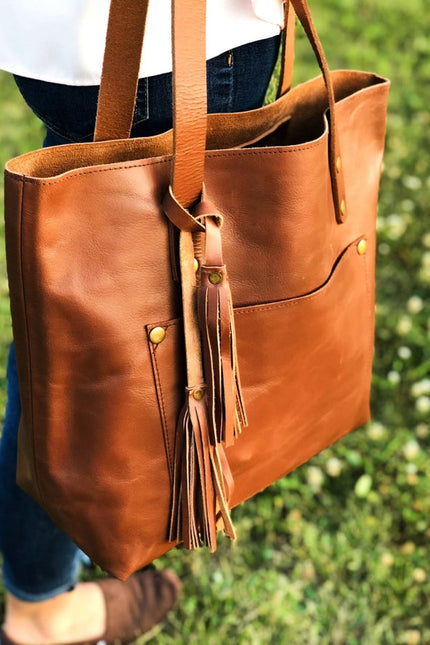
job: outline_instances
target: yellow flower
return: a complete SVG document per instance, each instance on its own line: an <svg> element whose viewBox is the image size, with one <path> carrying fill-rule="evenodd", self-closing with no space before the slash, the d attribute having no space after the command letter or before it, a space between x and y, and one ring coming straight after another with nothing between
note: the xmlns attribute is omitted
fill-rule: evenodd
<svg viewBox="0 0 430 645"><path fill-rule="evenodd" d="M413 577L416 582L421 583L425 581L427 577L426 571L422 568L415 568L413 572Z"/></svg>
<svg viewBox="0 0 430 645"><path fill-rule="evenodd" d="M407 555L411 554L415 551L416 547L414 543L410 541L409 541L407 542L406 542L402 545L401 550L402 553Z"/></svg>
<svg viewBox="0 0 430 645"><path fill-rule="evenodd" d="M394 563L394 559L391 553L387 552L385 552L381 557L381 562L384 566L388 568L392 566Z"/></svg>
<svg viewBox="0 0 430 645"><path fill-rule="evenodd" d="M410 630L405 633L406 641L405 639L406 645L419 645L421 642L421 635L419 631L417 630Z"/></svg>

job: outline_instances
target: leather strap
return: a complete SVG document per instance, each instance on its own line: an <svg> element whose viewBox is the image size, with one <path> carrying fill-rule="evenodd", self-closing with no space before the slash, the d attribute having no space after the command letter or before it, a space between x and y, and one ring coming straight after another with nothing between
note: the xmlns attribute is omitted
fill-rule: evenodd
<svg viewBox="0 0 430 645"><path fill-rule="evenodd" d="M137 90L142 48L143 44L149 0L142 0L138 2L131 0L111 0L105 50L98 106L94 141L129 138L133 119ZM284 95L291 88L294 60L295 16L293 7L290 1L286 0L284 4L284 28L282 32L282 44L281 67L277 97ZM127 56L122 56L123 43L127 43Z"/></svg>
<svg viewBox="0 0 430 645"><path fill-rule="evenodd" d="M98 102L94 141L98 141L129 138L134 114L142 49L149 0L112 0L110 6L102 73Z"/></svg>
<svg viewBox="0 0 430 645"><path fill-rule="evenodd" d="M174 66L173 77L174 162L172 169L172 185L176 200L186 208L190 207L198 198L202 190L206 136L207 105L206 98L206 60L205 41L206 19L206 2L193 0L172 1L172 46ZM148 0L111 0L94 141L129 137L132 124L148 5Z"/></svg>
<svg viewBox="0 0 430 645"><path fill-rule="evenodd" d="M282 32L282 49L280 74L277 94L277 98L279 98L288 92L291 88L294 65L295 43L295 13L292 3L288 0L283 3L284 13L284 28Z"/></svg>
<svg viewBox="0 0 430 645"><path fill-rule="evenodd" d="M174 71L173 81L174 161L172 171L172 182L175 198L187 210L199 197L203 183L207 112L206 99L205 15L206 3L202 0L172 0L173 14L173 49ZM97 117L96 140L128 137L132 120L148 0L111 0L111 5ZM334 90L326 59L309 11L307 0L290 0L286 9L291 24L293 20L291 8L295 11L315 52L327 89L330 112L330 142L329 159L336 217L339 224L345 220L346 206L340 147L336 127ZM288 87L291 70L291 36L290 45L284 48L284 65L282 75L282 87Z"/></svg>
<svg viewBox="0 0 430 645"><path fill-rule="evenodd" d="M330 112L330 122L329 159L335 212L338 223L342 223L346 217L346 202L344 181L341 157L340 143L336 126L336 113L334 88L326 58L309 10L307 0L290 0L299 19L310 42L315 54L324 79L328 95L328 100Z"/></svg>
<svg viewBox="0 0 430 645"><path fill-rule="evenodd" d="M172 187L176 200L186 208L191 207L201 194L203 186L207 125L206 39L206 0L172 0L172 9L173 99L174 162L172 169Z"/></svg>

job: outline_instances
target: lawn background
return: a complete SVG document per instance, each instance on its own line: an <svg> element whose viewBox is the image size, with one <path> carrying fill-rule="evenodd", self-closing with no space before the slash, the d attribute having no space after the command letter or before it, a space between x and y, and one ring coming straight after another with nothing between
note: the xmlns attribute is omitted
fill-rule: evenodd
<svg viewBox="0 0 430 645"><path fill-rule="evenodd" d="M430 460L430 298L430 160L430 10L425 0L312 0L313 14L332 68L366 69L392 78L387 134L387 144L379 210L377 337L372 402L374 422L355 432L232 513L240 536L236 545L220 538L218 552L212 556L203 551L191 554L175 550L159 560L157 566L173 566L184 582L184 597L177 612L155 636L138 641L164 645L197 644L310 645L430 644ZM23 103L9 76L0 72L0 159L3 164L8 158L40 146L44 129ZM11 334L3 245L1 246L0 299L0 409L3 416L6 398L5 365ZM300 31L297 46L296 81L308 79L317 73L311 50Z"/></svg>

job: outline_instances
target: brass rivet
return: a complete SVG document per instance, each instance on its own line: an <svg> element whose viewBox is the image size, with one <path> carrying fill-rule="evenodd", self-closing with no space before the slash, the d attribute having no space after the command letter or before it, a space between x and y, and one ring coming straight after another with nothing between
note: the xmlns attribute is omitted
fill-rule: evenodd
<svg viewBox="0 0 430 645"><path fill-rule="evenodd" d="M166 336L166 332L164 328L162 327L155 327L150 331L149 338L151 342L155 344L159 344L164 340Z"/></svg>
<svg viewBox="0 0 430 645"><path fill-rule="evenodd" d="M367 242L365 239L361 239L357 245L357 251L359 255L363 255L366 253L367 249Z"/></svg>
<svg viewBox="0 0 430 645"><path fill-rule="evenodd" d="M340 206L340 210L342 215L345 216L346 212L346 205L345 200L342 200Z"/></svg>
<svg viewBox="0 0 430 645"><path fill-rule="evenodd" d="M342 166L341 157L337 157L336 162L336 170L339 174L340 173Z"/></svg>
<svg viewBox="0 0 430 645"><path fill-rule="evenodd" d="M209 274L209 280L213 285L217 285L221 283L223 278L220 272L213 272Z"/></svg>
<svg viewBox="0 0 430 645"><path fill-rule="evenodd" d="M199 268L199 262L197 258L194 258L194 271L197 272Z"/></svg>
<svg viewBox="0 0 430 645"><path fill-rule="evenodd" d="M205 393L204 389L199 388L194 391L193 394L194 399L198 401L200 400L204 397Z"/></svg>

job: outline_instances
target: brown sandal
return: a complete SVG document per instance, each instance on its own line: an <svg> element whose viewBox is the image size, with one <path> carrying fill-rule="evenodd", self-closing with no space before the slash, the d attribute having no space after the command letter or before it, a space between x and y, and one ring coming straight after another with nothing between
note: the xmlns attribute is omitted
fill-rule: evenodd
<svg viewBox="0 0 430 645"><path fill-rule="evenodd" d="M150 630L164 619L166 615L174 605L180 593L181 583L175 574L170 571L159 571L152 569L147 569L136 573L124 582L109 577L96 582L102 589L106 605L106 629L104 634L98 639L76 643L69 643L63 645L128 645L133 642L141 635ZM29 645L13 641L0 629L0 645Z"/></svg>

